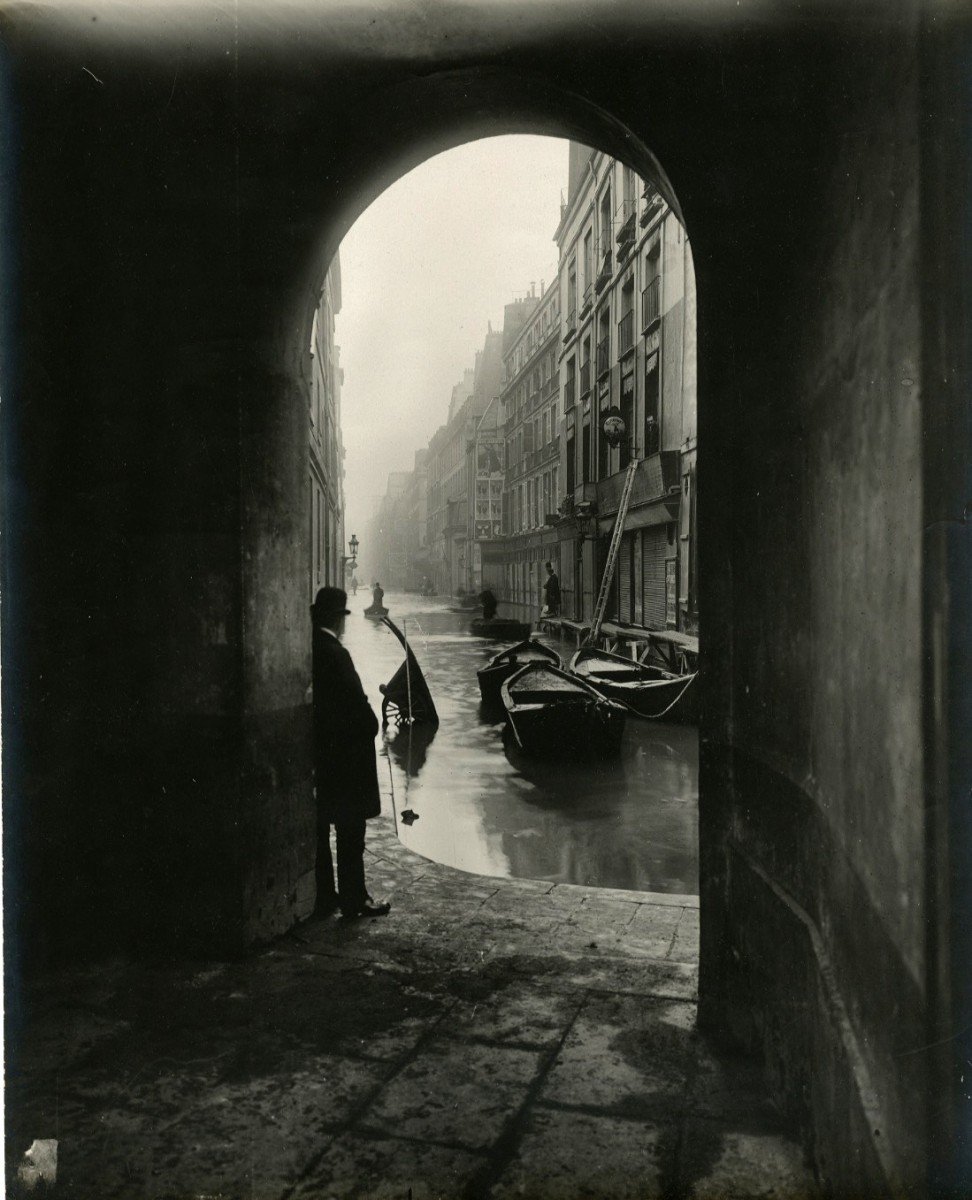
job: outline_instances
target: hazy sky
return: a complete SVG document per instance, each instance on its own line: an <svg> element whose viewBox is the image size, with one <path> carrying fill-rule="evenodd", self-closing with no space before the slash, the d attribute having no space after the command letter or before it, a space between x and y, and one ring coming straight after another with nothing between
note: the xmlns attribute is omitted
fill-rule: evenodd
<svg viewBox="0 0 972 1200"><path fill-rule="evenodd" d="M489 323L501 330L504 305L542 280L548 285L556 278L557 250L553 237L560 217L560 195L567 189L568 142L549 138L512 136L483 139L431 158L387 189L361 216L341 243L342 307L335 324L343 369L342 424L346 452L346 531L361 536L392 471L412 470L415 454L446 419L451 392L482 347Z"/></svg>

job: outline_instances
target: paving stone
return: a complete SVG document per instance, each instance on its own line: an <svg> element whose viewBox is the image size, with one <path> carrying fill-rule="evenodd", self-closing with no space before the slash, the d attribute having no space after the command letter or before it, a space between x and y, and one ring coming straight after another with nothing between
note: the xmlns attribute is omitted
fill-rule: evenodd
<svg viewBox="0 0 972 1200"><path fill-rule="evenodd" d="M459 1145L471 1150L485 1150L498 1138L511 1114L520 1107L539 1067L539 1053L527 1050L439 1040L426 1046L419 1057L386 1085L378 1099L361 1120L369 1131Z"/></svg>
<svg viewBox="0 0 972 1200"><path fill-rule="evenodd" d="M488 1194L490 1200L511 1200L522 1197L532 1200L651 1200L664 1194L664 1182L673 1153L674 1137L644 1122L592 1116L588 1114L537 1108L530 1115L514 1159Z"/></svg>
<svg viewBox="0 0 972 1200"><path fill-rule="evenodd" d="M697 1000L698 982L698 969L696 965L665 961L622 959L606 956L599 961L593 958L577 961L558 983L562 986L587 990L691 1000Z"/></svg>
<svg viewBox="0 0 972 1200"><path fill-rule="evenodd" d="M523 986L514 986L497 992L481 1000L459 1002L450 1013L443 1026L451 1037L478 1039L544 1048L559 1041L575 1016L579 1001L577 996Z"/></svg>
<svg viewBox="0 0 972 1200"><path fill-rule="evenodd" d="M484 1168L485 1161L482 1157L465 1150L425 1142L387 1137L372 1137L362 1133L354 1133L332 1143L302 1179L292 1194L306 1200L344 1200L351 1197L373 1200L438 1200L464 1196L472 1179Z"/></svg>
<svg viewBox="0 0 972 1200"><path fill-rule="evenodd" d="M698 908L686 908L682 912L669 957L677 961L698 962L700 949L700 920Z"/></svg>
<svg viewBox="0 0 972 1200"><path fill-rule="evenodd" d="M626 952L636 953L655 958L668 958L683 915L683 910L673 906L659 906L645 904L639 906L634 918L624 930L622 941Z"/></svg>
<svg viewBox="0 0 972 1200"><path fill-rule="evenodd" d="M661 1109L673 1112L683 1110L694 1056L691 1033L694 1005L658 1004L635 997L590 996L574 1023L539 1093L544 1103L587 1108L599 1108L618 1115L657 1114Z"/></svg>
<svg viewBox="0 0 972 1200"><path fill-rule="evenodd" d="M780 1200L817 1200L820 1195L804 1162L802 1154L795 1142L778 1134L756 1134L725 1129L721 1124L700 1120L690 1120L687 1125L679 1158L679 1193L692 1200Z"/></svg>
<svg viewBox="0 0 972 1200"><path fill-rule="evenodd" d="M171 1192L193 1194L208 1190L216 1193L270 1195L281 1192L346 1121L348 1113L362 1103L386 1075L384 1068L335 1056L315 1056L299 1072L217 1085L185 1112L181 1121L170 1129L164 1142L156 1143L154 1162Z"/></svg>

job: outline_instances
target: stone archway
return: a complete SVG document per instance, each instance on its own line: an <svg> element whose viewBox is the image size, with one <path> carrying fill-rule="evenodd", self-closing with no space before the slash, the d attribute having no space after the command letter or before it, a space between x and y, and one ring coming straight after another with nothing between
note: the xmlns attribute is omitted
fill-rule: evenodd
<svg viewBox="0 0 972 1200"><path fill-rule="evenodd" d="M126 925L133 941L177 918L202 941L242 941L285 926L293 874L308 842L303 725L306 647L302 589L282 589L303 537L300 490L286 472L303 432L300 355L321 269L357 207L433 146L518 123L591 141L640 170L649 145L668 171L693 240L698 288L700 442L716 450L700 477L700 569L706 664L702 811L702 1013L707 1025L767 1051L782 1099L801 1113L825 1177L852 1190L896 1180L921 1189L927 1166L957 1180L968 1032L967 641L967 361L963 320L968 274L958 251L966 184L961 19L922 29L920 7L906 4L890 19L789 23L761 14L618 6L592 20L560 6L458 8L434 27L410 9L375 31L369 11L352 3L338 22L295 8L275 22L243 4L232 16L145 10L123 30L109 12L31 10L8 22L9 105L3 134L16 159L17 309L7 327L20 355L5 364L5 471L4 733L7 804L8 962L31 947L57 955L81 938Z"/></svg>

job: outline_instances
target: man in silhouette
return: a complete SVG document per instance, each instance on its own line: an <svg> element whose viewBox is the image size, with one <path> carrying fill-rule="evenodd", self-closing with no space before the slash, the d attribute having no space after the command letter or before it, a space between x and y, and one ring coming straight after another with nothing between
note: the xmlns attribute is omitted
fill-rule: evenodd
<svg viewBox="0 0 972 1200"><path fill-rule="evenodd" d="M318 592L311 610L313 630L313 722L317 813L316 916L327 916L339 906L344 917L381 916L389 912L390 904L374 904L365 885L363 858L366 820L381 814L374 740L379 727L350 656L340 641L348 612L346 592L336 587L322 587ZM333 824L336 833L337 888L335 884L330 845L330 828Z"/></svg>
<svg viewBox="0 0 972 1200"><path fill-rule="evenodd" d="M555 616L559 613L561 597L559 579L550 560L545 564L547 575L543 585L545 615Z"/></svg>
<svg viewBox="0 0 972 1200"><path fill-rule="evenodd" d="M494 595L490 589L485 588L478 598L483 607L483 619L490 620L495 616L497 609L497 601Z"/></svg>

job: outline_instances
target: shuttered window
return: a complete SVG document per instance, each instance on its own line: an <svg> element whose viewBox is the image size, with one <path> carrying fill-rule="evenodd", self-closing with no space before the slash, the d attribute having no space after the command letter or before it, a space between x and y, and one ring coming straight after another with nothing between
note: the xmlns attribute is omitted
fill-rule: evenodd
<svg viewBox="0 0 972 1200"><path fill-rule="evenodd" d="M665 565L668 554L667 534L665 525L645 529L642 533L643 587L643 622L646 628L666 629Z"/></svg>

